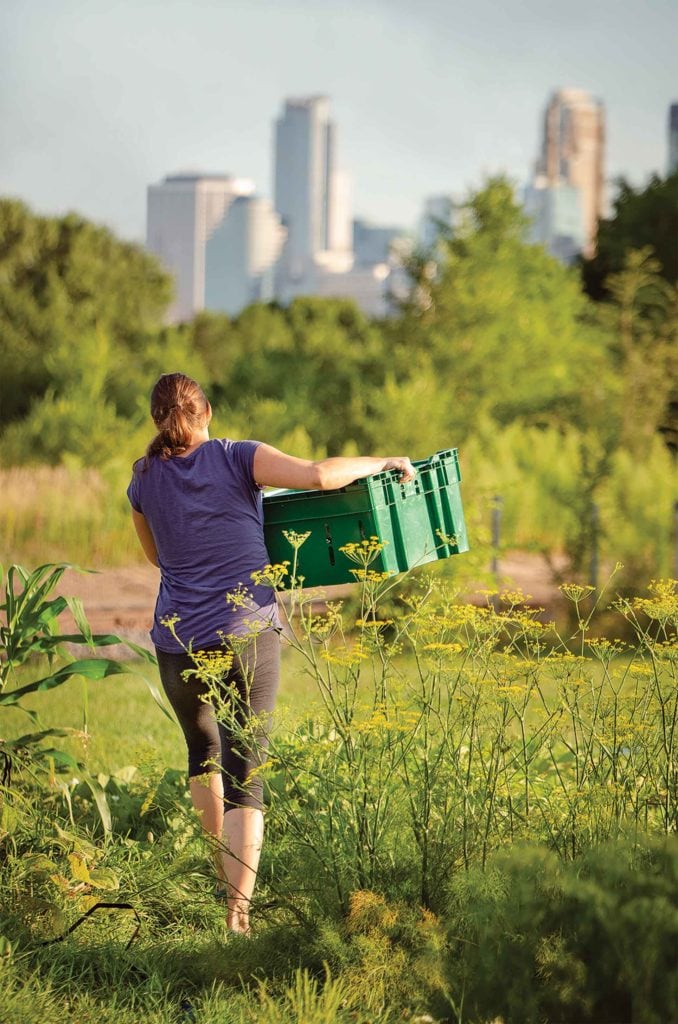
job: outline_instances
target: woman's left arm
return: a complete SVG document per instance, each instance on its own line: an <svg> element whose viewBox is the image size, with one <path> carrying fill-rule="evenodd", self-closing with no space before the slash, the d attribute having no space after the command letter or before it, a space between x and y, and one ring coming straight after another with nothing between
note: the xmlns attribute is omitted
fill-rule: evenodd
<svg viewBox="0 0 678 1024"><path fill-rule="evenodd" d="M132 508L132 516L135 529L144 552L148 560L157 567L159 567L158 554L154 538L147 521L143 514Z"/></svg>

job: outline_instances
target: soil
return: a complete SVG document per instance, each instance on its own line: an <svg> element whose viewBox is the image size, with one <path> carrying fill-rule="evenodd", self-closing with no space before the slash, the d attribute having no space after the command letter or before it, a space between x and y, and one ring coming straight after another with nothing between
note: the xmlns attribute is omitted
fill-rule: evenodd
<svg viewBox="0 0 678 1024"><path fill-rule="evenodd" d="M80 573L70 570L64 573L57 592L79 597L83 602L87 617L94 633L113 633L150 648L148 632L151 627L158 582L158 570L149 565L136 565L131 567L107 569L92 573ZM554 576L565 571L567 563L563 557L553 557L550 565L542 555L523 552L509 552L500 560L497 576L501 589L520 589L528 598L527 603L544 609L547 618L557 617L565 604ZM324 592L328 599L338 599L350 592L350 587L327 587ZM487 604L487 594L480 588L468 591L467 599L478 604ZM125 657L130 655L123 646L107 649L107 656ZM64 626L68 623L67 615L64 615Z"/></svg>

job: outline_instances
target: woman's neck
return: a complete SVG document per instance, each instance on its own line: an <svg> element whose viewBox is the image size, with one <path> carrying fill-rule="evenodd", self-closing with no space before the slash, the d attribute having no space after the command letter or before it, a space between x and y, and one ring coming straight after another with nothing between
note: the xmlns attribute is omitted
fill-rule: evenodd
<svg viewBox="0 0 678 1024"><path fill-rule="evenodd" d="M202 444L209 440L209 429L206 427L201 430L196 431L192 433L188 447L181 454L181 456L185 456L189 454Z"/></svg>

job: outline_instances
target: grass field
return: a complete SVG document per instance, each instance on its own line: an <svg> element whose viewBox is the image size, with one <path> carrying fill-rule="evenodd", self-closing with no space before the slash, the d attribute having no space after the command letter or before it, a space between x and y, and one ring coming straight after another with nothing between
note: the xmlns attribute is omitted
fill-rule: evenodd
<svg viewBox="0 0 678 1024"><path fill-rule="evenodd" d="M465 1024L563 1022L665 1024L678 997L673 959L678 938L678 849L676 844L677 600L674 584L666 582L619 608L639 631L633 646L596 637L583 618L580 646L565 647L514 594L485 609L455 603L440 579L410 591L400 610L380 592L391 583L367 575L359 621L332 604L320 614L307 607L296 620L294 645L284 651L281 692L267 770L267 832L248 941L226 933L223 906L212 894L210 851L188 799L183 740L177 725L159 709L143 677L157 687L156 667L139 660L107 679L77 679L22 697L23 712L5 702L12 690L48 673L46 658L28 656L0 695L0 748L28 729L75 730L72 734L28 741L15 752L0 793L0 1004L6 1021L31 1024L53 1021L169 1024L266 1021L297 1024L432 1020ZM61 771L48 746L70 752L76 760ZM568 588L577 609L588 603L586 588ZM217 713L228 713L215 690ZM45 620L37 613L36 643Z"/></svg>

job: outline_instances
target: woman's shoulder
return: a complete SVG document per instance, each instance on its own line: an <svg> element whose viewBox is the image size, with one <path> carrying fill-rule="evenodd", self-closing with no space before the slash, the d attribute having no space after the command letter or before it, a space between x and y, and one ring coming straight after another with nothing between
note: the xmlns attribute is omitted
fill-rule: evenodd
<svg viewBox="0 0 678 1024"><path fill-rule="evenodd" d="M248 452L252 451L263 442L252 439L241 439L221 438L210 440L209 444L217 445L224 452L229 455L234 456L241 454L243 452Z"/></svg>
<svg viewBox="0 0 678 1024"><path fill-rule="evenodd" d="M253 462L256 450L261 442L253 439L235 440L228 438L220 438L218 443L231 470L235 472L242 477L253 487L258 487L254 478Z"/></svg>

